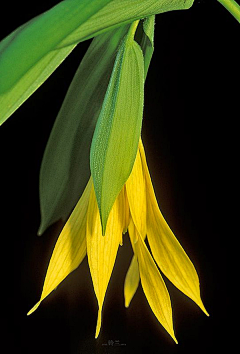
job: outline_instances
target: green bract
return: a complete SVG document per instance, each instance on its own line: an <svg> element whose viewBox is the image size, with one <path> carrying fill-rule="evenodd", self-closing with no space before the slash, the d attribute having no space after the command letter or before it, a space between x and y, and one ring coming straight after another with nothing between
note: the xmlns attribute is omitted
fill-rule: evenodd
<svg viewBox="0 0 240 354"><path fill-rule="evenodd" d="M143 53L140 47L133 38L136 29L137 23L133 23L128 34L119 49L110 81L95 130L91 147L90 162L92 176L104 234L109 213L118 195L129 176L135 160L141 131L143 110L144 80L144 62Z"/></svg>
<svg viewBox="0 0 240 354"><path fill-rule="evenodd" d="M93 37L99 34L135 20L147 17L151 15L174 10L187 9L192 5L194 0L104 0L65 0L46 12L33 19L17 29L0 43L0 124L2 124L54 71L73 49L77 43Z"/></svg>

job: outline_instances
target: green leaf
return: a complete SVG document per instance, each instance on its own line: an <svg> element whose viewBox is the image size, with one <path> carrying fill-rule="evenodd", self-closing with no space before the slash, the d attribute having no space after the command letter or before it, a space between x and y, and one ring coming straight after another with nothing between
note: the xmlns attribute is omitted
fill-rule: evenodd
<svg viewBox="0 0 240 354"><path fill-rule="evenodd" d="M24 75L22 77L11 89L1 95L0 96L0 125L10 117L12 113L13 113L33 94L61 63L71 52L74 49L75 45L63 48L59 50L52 51L44 57Z"/></svg>
<svg viewBox="0 0 240 354"><path fill-rule="evenodd" d="M136 19L147 17L151 15L168 11L189 8L192 4L194 0L144 0L140 2L139 0L112 0L105 6L107 0L81 0L65 0L48 11L26 23L17 29L7 37L0 43L0 125L52 74L52 73L70 53L74 48L77 43L93 37L101 33L111 30L124 24L129 23ZM90 12L95 14L89 18Z"/></svg>
<svg viewBox="0 0 240 354"><path fill-rule="evenodd" d="M106 33L97 37L93 40L76 73L68 91L60 111L57 117L45 150L40 173L40 194L41 216L41 225L38 234L42 234L49 225L61 218L65 220L69 215L83 191L90 175L89 159L90 149L93 134L107 88L116 56L118 46L123 37L126 33L129 26L124 26L120 28Z"/></svg>
<svg viewBox="0 0 240 354"><path fill-rule="evenodd" d="M41 59L24 74L21 79L16 82L9 90L2 94L0 94L0 125L6 121L33 93L37 90L65 59L71 52L75 48L76 44L75 44L57 50L51 51ZM0 59L1 55L4 51L24 28L31 24L32 20L20 27L0 42Z"/></svg>
<svg viewBox="0 0 240 354"><path fill-rule="evenodd" d="M107 91L93 137L90 156L90 164L102 225L103 235L105 232L108 216L116 198L130 174L135 160L141 131L143 110L144 69L144 62L142 50L133 38L131 26L128 35L119 49Z"/></svg>
<svg viewBox="0 0 240 354"><path fill-rule="evenodd" d="M113 0L65 0L60 3L41 15L36 17L27 24L23 26L16 32L14 37L9 44L2 49L0 46L0 75L1 79L0 84L0 94L8 90L34 65L42 58L52 50L54 50L61 41L101 8Z"/></svg>

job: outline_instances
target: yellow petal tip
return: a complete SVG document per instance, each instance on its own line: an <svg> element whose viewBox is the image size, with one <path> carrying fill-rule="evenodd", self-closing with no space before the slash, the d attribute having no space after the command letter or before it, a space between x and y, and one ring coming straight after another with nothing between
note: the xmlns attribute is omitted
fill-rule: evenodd
<svg viewBox="0 0 240 354"><path fill-rule="evenodd" d="M165 329L177 345L178 343L178 342L175 336L175 334L173 328L168 328L164 327Z"/></svg>
<svg viewBox="0 0 240 354"><path fill-rule="evenodd" d="M196 303L205 314L205 315L209 317L210 316L205 307L201 299L199 301L199 298L197 302L196 300Z"/></svg>
<svg viewBox="0 0 240 354"><path fill-rule="evenodd" d="M129 299L128 302L125 298L125 308L128 308L130 304L130 303Z"/></svg>
<svg viewBox="0 0 240 354"><path fill-rule="evenodd" d="M135 293L135 292L133 293L129 291L128 292L126 288L125 290L124 295L124 301L125 299L124 304L126 309L127 308L129 307Z"/></svg>
<svg viewBox="0 0 240 354"><path fill-rule="evenodd" d="M209 317L210 316L208 312L207 311L204 306L200 308L202 309L202 310L205 314L205 315Z"/></svg>
<svg viewBox="0 0 240 354"><path fill-rule="evenodd" d="M97 323L95 335L95 339L97 339L99 335L101 327L101 314L102 310L100 306L98 313Z"/></svg>
<svg viewBox="0 0 240 354"><path fill-rule="evenodd" d="M178 342L175 336L176 335L172 335L172 338L177 345L178 343Z"/></svg>
<svg viewBox="0 0 240 354"><path fill-rule="evenodd" d="M41 302L40 300L27 314L27 316L31 315L39 306Z"/></svg>

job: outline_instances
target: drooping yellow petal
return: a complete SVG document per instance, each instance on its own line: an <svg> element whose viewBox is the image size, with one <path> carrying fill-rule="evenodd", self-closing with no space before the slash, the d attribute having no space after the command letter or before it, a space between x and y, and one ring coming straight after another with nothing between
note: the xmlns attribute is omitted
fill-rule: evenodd
<svg viewBox="0 0 240 354"><path fill-rule="evenodd" d="M131 173L125 185L127 194L127 198L131 215L131 219L138 231L138 233L136 232L132 233L132 237L135 237L134 242L137 242L138 234L139 232L144 240L146 236L146 189L145 178L143 172L141 158L140 153L138 148L135 162ZM124 287L125 307L129 307L131 301L138 287L140 278L139 273L139 269L137 259L134 254L125 279Z"/></svg>
<svg viewBox="0 0 240 354"><path fill-rule="evenodd" d="M138 264L137 257L134 255L132 259L127 273L125 278L124 287L124 293L125 303L125 307L129 307L131 301L138 287L140 279L139 269Z"/></svg>
<svg viewBox="0 0 240 354"><path fill-rule="evenodd" d="M86 254L86 219L89 199L92 186L92 180L90 179L80 199L69 218L60 234L52 254L48 268L40 300L28 313L29 315L36 310L42 301L75 269L79 266Z"/></svg>
<svg viewBox="0 0 240 354"><path fill-rule="evenodd" d="M102 308L107 288L114 265L119 245L121 241L123 229L125 227L124 200L124 196L122 192L120 194L117 198L113 206L108 219L105 236L102 236L102 230L98 208L94 190L92 187L89 204L87 222L87 250L88 260L95 293L97 298L99 310L98 311L98 317L95 336L96 339L99 334L101 326L101 320Z"/></svg>
<svg viewBox="0 0 240 354"><path fill-rule="evenodd" d="M132 223L130 223L129 228L129 233L133 248L138 260L140 275L142 287L149 304L153 312L159 321L167 331L176 343L177 343L173 328L172 315L172 310L170 298L168 291L160 273L145 243L140 235L138 235L138 241L134 243L135 235L134 237L134 232L138 232Z"/></svg>
<svg viewBox="0 0 240 354"><path fill-rule="evenodd" d="M208 314L202 302L200 295L199 279L196 271L191 261L169 227L162 214L159 209L151 181L143 146L141 142L140 146L140 150L142 162L145 173L148 197L147 202L147 233L148 241L154 258L161 270L177 288L190 298L208 315Z"/></svg>
<svg viewBox="0 0 240 354"><path fill-rule="evenodd" d="M125 185L126 185L127 196L130 210L131 216L136 227L141 236L145 239L146 233L146 187L145 180L143 172L141 158L139 148L137 154L135 161L132 171Z"/></svg>

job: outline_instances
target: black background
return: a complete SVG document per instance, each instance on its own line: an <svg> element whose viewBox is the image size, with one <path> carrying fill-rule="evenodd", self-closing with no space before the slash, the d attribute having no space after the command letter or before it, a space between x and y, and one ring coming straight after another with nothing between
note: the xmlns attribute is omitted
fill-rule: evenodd
<svg viewBox="0 0 240 354"><path fill-rule="evenodd" d="M29 317L25 315L39 299L48 262L62 223L55 224L41 237L36 236L40 220L38 192L38 176L42 155L53 123L75 71L90 42L81 43L76 49L37 92L0 128L1 160L1 234L2 315L3 338L2 345L6 353L67 353L71 354L120 353L196 353L221 350L224 346L228 352L232 352L234 340L234 319L238 304L232 299L237 290L237 259L238 219L236 215L238 204L236 174L238 165L239 71L239 43L240 27L236 20L215 0L197 1L190 10L167 13L156 17L155 50L146 83L143 131L143 136L149 167L161 210L173 230L195 265L200 278L202 298L211 317L205 316L197 306L166 281L172 299L175 331L179 344L175 344L154 317L140 286L128 310L124 309L123 292L124 279L131 257L131 249L127 237L119 252L105 301L101 333L98 339L94 339L97 311L97 305L86 260L59 287L57 291L44 301L39 309ZM20 2L16 4L9 3L1 13L1 34L2 38L22 23L54 5L57 1Z"/></svg>

